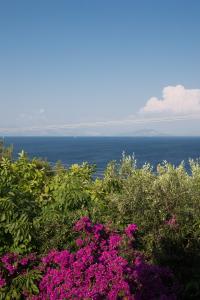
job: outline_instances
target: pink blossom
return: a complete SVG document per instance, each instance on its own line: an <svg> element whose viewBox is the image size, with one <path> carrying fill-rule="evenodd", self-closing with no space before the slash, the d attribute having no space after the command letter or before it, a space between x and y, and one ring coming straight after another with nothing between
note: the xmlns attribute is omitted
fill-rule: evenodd
<svg viewBox="0 0 200 300"><path fill-rule="evenodd" d="M6 281L0 274L0 288L4 287L6 285Z"/></svg>
<svg viewBox="0 0 200 300"><path fill-rule="evenodd" d="M76 244L78 247L82 247L84 243L83 239L79 238L77 239L76 240Z"/></svg>
<svg viewBox="0 0 200 300"><path fill-rule="evenodd" d="M176 215L173 214L171 218L169 220L164 223L168 225L170 226L168 227L174 228L178 227L176 216Z"/></svg>
<svg viewBox="0 0 200 300"><path fill-rule="evenodd" d="M138 230L138 226L135 224L130 224L126 227L125 231L126 235L130 238L132 238L137 230Z"/></svg>
<svg viewBox="0 0 200 300"><path fill-rule="evenodd" d="M122 236L113 232L101 224L93 224L86 216L76 223L75 230L80 232L80 236L76 241L79 249L73 253L67 250L52 250L41 259L30 255L22 257L14 254L5 254L1 260L3 264L2 274L7 274L5 279L0 275L0 287L7 287L6 282L12 282L12 279L19 275L25 275L23 265L31 270L34 268L41 272L41 279L35 281L39 289L39 294L35 295L23 289L21 292L25 299L34 300L53 300L74 299L81 300L85 299L98 300L102 299L115 300L125 299L128 300L147 300L163 299L176 300L175 286L173 280L173 276L169 270L147 263L141 255L134 253L131 261L120 255L126 253L126 248L122 254L121 251ZM127 235L132 238L135 232L138 229L136 224L130 224L125 230ZM14 266L16 272L13 273L8 269ZM126 246L128 249L129 245L127 242ZM167 285L170 281L172 285ZM36 266L33 266L35 262Z"/></svg>

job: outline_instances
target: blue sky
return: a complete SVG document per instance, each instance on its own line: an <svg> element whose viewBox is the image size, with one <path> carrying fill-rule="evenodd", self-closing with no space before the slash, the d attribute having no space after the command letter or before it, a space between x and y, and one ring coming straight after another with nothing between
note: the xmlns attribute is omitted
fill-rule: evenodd
<svg viewBox="0 0 200 300"><path fill-rule="evenodd" d="M199 16L200 6L200 0L170 0L166 1L158 0L114 0L70 0L29 0L0 0L0 134L46 134L87 135L124 134L149 128L168 133L200 135L200 20ZM156 96L155 102L149 99Z"/></svg>

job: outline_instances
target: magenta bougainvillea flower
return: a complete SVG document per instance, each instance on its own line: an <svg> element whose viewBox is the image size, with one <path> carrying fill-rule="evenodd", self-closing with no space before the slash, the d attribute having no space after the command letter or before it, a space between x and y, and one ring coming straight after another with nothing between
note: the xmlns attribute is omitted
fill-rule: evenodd
<svg viewBox="0 0 200 300"><path fill-rule="evenodd" d="M2 276L2 274L0 274L0 288L4 287L6 285L6 281Z"/></svg>
<svg viewBox="0 0 200 300"><path fill-rule="evenodd" d="M161 299L176 300L176 288L173 275L168 269L153 265L146 262L143 256L133 249L125 249L132 247L130 243L126 243L126 238L123 243L124 236L110 230L101 224L92 224L88 217L84 217L75 224L74 229L79 232L80 236L76 239L77 250L73 252L66 250L59 251L55 250L50 251L47 255L38 260L34 267L41 272L41 279L35 281L40 292L34 296L32 292L22 291L25 299L34 300L62 300L66 299L89 300L98 300L102 299L115 300L152 300ZM0 273L0 288L6 285L6 282L10 282L16 272L20 272L19 270L33 263L33 257L28 256L23 258L12 254L6 254L1 258L2 266ZM138 229L136 224L130 224L125 230L128 237L132 239L135 233ZM127 251L131 256L131 260L126 257Z"/></svg>
<svg viewBox="0 0 200 300"><path fill-rule="evenodd" d="M126 235L130 238L132 238L138 229L138 226L135 224L129 224L125 229L125 231Z"/></svg>

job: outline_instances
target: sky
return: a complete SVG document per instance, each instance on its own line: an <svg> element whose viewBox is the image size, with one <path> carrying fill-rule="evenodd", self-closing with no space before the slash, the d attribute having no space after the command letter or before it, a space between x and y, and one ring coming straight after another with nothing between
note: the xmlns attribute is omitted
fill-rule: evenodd
<svg viewBox="0 0 200 300"><path fill-rule="evenodd" d="M0 0L0 135L123 135L129 135L147 130L154 130L160 134L179 135L200 135L200 0L41 0Z"/></svg>

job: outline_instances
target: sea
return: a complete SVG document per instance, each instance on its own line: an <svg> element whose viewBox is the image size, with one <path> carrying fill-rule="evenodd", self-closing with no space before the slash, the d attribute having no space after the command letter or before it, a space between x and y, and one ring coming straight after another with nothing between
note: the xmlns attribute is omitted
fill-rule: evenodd
<svg viewBox="0 0 200 300"><path fill-rule="evenodd" d="M150 163L155 168L157 164L167 161L177 166L184 160L187 171L189 168L189 159L198 159L200 156L200 137L4 137L4 141L5 145L13 145L14 152L13 153L14 158L16 159L19 153L23 150L27 153L30 158L35 157L45 159L53 166L58 161L60 161L67 167L75 163L80 164L83 162L87 162L96 166L96 174L100 176L102 175L108 162L115 160L115 161L120 162L123 152L127 155L134 156L137 162L137 166L140 167L146 163Z"/></svg>

